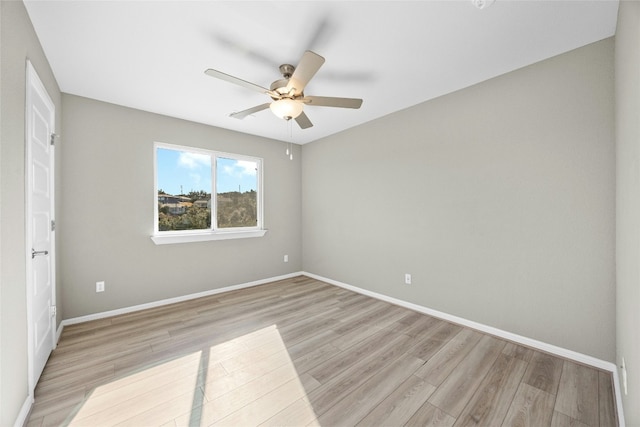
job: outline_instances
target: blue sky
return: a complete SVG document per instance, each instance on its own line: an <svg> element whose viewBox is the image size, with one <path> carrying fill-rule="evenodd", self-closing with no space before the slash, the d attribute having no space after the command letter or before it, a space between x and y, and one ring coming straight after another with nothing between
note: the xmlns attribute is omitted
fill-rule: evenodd
<svg viewBox="0 0 640 427"><path fill-rule="evenodd" d="M157 152L157 187L169 194L180 194L182 185L182 191L185 195L191 191L204 191L211 194L211 156L204 154L162 148L158 147ZM240 188L242 192L257 189L256 162L222 158L218 158L217 173L218 177L217 190L220 193L236 191Z"/></svg>

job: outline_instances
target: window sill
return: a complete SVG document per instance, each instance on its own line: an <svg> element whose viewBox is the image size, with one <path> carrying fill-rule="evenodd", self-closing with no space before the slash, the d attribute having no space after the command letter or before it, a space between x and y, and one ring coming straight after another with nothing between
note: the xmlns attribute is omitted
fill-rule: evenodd
<svg viewBox="0 0 640 427"><path fill-rule="evenodd" d="M196 233L175 233L151 236L152 241L157 245L186 243L210 241L249 238L263 237L268 230L263 229L261 230L239 231L225 231Z"/></svg>

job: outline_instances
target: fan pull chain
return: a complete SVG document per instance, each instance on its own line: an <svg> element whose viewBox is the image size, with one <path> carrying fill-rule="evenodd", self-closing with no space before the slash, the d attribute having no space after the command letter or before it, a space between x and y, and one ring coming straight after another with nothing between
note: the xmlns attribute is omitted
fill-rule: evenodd
<svg viewBox="0 0 640 427"><path fill-rule="evenodd" d="M286 155L288 155L290 160L293 160L293 156L292 139L292 126L291 119L287 120L287 121L289 128L289 142L288 146L286 150Z"/></svg>
<svg viewBox="0 0 640 427"><path fill-rule="evenodd" d="M290 141L291 137L291 132L290 119L286 121L287 125L285 126L288 126L289 133L288 137L289 136L288 140ZM288 157L290 153L289 147L289 143L287 143L287 144L285 153Z"/></svg>

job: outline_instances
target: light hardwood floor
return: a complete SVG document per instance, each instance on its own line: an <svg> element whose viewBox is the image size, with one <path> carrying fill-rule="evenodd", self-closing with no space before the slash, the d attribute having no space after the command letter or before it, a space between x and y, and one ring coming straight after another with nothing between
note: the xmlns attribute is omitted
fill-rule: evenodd
<svg viewBox="0 0 640 427"><path fill-rule="evenodd" d="M66 327L56 350L51 356L36 389L36 399L28 423L29 427L66 425L79 426L198 426L202 425L261 426L303 425L346 426L440 425L445 426L616 426L617 422L610 373L569 361L306 277L296 278L119 316Z"/></svg>

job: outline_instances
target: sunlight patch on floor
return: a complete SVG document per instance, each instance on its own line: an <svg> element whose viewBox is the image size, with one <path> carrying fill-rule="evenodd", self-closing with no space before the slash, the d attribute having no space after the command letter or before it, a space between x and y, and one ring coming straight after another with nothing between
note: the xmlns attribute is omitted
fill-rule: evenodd
<svg viewBox="0 0 640 427"><path fill-rule="evenodd" d="M178 426L185 425L258 425L277 415L286 418L286 409L301 399L306 398L305 387L295 368L276 326L273 325L244 336L242 342L247 346L247 350L238 354L234 357L219 362L229 374L224 377L207 381L204 388L207 401L203 406L199 419L180 417L175 421ZM298 407L295 420L298 424L304 415L311 423L315 418L315 414L309 405L303 415ZM211 349L211 359L215 359L215 349Z"/></svg>
<svg viewBox="0 0 640 427"><path fill-rule="evenodd" d="M199 392L196 382L198 377L198 371L202 352L196 352L130 375L97 388L90 394L72 420L70 426L82 426L93 425L98 426L115 425L137 416L141 413L156 406L160 402L171 402L178 405L182 412L190 410L194 395Z"/></svg>
<svg viewBox="0 0 640 427"><path fill-rule="evenodd" d="M314 379L299 377L276 326L272 325L214 346L150 367L96 388L88 396L70 421L69 426L152 425L185 425L192 426L217 424L224 425L257 425L263 423L275 425L287 424L287 420L314 422L317 418L306 396L304 383L312 384Z"/></svg>

